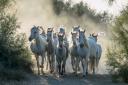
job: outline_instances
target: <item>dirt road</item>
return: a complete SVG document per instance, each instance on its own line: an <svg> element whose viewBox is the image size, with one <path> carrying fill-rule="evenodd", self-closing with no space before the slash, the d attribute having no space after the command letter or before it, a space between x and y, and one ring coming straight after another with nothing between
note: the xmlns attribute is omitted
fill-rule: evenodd
<svg viewBox="0 0 128 85"><path fill-rule="evenodd" d="M53 75L39 76L35 76L37 77L33 76L29 77L31 79L24 81L17 81L3 82L5 81L0 82L0 85L126 85L128 84L120 83L113 83L111 80L111 79L109 75L97 75L93 77L94 76L90 75L86 78L84 78L80 75L76 76L72 74L68 74L63 77L57 78L59 77L54 77Z"/></svg>

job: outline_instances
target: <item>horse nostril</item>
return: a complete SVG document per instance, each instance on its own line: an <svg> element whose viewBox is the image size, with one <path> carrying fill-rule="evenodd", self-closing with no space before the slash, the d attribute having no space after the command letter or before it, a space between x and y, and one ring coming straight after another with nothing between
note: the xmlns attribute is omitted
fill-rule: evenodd
<svg viewBox="0 0 128 85"><path fill-rule="evenodd" d="M30 42L32 40L30 36L29 39Z"/></svg>
<svg viewBox="0 0 128 85"><path fill-rule="evenodd" d="M81 48L84 47L84 44L81 43L80 46Z"/></svg>

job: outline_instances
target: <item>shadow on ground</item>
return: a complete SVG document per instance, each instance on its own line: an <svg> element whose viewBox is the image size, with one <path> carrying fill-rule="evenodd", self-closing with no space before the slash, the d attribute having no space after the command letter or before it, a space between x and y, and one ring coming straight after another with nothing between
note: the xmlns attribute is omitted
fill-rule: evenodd
<svg viewBox="0 0 128 85"><path fill-rule="evenodd" d="M59 78L49 74L45 74L45 76L42 75L38 76L29 76L29 79L28 80L20 81L7 81L9 82L5 81L1 81L0 84L1 85L127 85L123 83L114 83L111 81L111 77L108 75L99 75L91 76L93 75L88 75L88 77L84 78L83 78L81 74L77 75L77 76L70 73L71 74L67 74L64 76L59 77Z"/></svg>

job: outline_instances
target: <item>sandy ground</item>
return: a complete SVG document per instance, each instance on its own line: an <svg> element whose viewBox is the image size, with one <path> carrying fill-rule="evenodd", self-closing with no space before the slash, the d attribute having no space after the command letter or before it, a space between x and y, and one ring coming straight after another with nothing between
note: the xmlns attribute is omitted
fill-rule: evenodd
<svg viewBox="0 0 128 85"><path fill-rule="evenodd" d="M90 75L86 78L83 78L81 75L75 76L74 75L70 73L71 74L68 74L62 77L58 78L59 77L55 77L52 75L46 75L45 73L45 76L33 76L29 77L29 79L25 81L14 81L6 82L4 81L0 82L0 85L126 85L128 84L120 83L113 83L111 80L110 76L106 75L98 75L94 76L94 77Z"/></svg>

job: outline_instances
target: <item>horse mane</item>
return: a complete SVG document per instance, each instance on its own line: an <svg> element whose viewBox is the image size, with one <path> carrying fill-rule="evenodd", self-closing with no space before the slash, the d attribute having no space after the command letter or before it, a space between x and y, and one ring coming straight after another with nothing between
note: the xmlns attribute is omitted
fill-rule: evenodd
<svg viewBox="0 0 128 85"><path fill-rule="evenodd" d="M38 37L40 41L41 44L43 45L47 45L48 44L44 36L39 35L39 37Z"/></svg>
<svg viewBox="0 0 128 85"><path fill-rule="evenodd" d="M96 42L95 38L93 36L89 36L88 38L94 40Z"/></svg>
<svg viewBox="0 0 128 85"><path fill-rule="evenodd" d="M89 48L89 45L87 40L85 36L84 41L84 43L85 47Z"/></svg>

